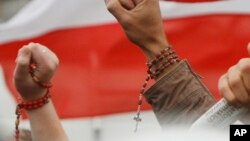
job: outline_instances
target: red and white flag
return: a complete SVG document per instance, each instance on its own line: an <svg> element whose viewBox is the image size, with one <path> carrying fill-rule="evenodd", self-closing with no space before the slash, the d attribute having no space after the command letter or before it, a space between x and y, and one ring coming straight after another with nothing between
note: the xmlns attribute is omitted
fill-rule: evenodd
<svg viewBox="0 0 250 141"><path fill-rule="evenodd" d="M136 111L137 101L140 88L146 74L145 59L141 52L131 43L126 38L121 28L113 17L106 9L104 1L96 0L33 0L10 20L5 23L0 24L0 64L3 69L5 79L0 81L5 82L10 92L6 93L6 90L0 89L1 97L7 97L11 95L17 97L17 93L14 88L12 82L12 76L15 64L14 62L18 49L29 42L37 42L45 45L57 54L60 60L60 66L53 81L54 87L52 88L53 100L59 115L62 119L83 118L88 118L105 115ZM246 48L247 44L250 40L250 1L246 0L230 0L226 1L204 0L178 0L181 2L199 2L197 3L180 3L165 1L160 2L162 14L164 19L164 27L169 41L182 59L187 58L195 71L204 77L205 83L217 99L219 99L217 91L217 79L232 65L236 63L241 58L248 57ZM142 108L149 111L150 106L146 104ZM86 127L92 127L92 123L86 123ZM0 101L1 106L9 103ZM134 123L131 116L128 121ZM119 118L113 122L118 122L121 117ZM103 125L109 125L104 122ZM87 129L83 129L88 133Z"/></svg>

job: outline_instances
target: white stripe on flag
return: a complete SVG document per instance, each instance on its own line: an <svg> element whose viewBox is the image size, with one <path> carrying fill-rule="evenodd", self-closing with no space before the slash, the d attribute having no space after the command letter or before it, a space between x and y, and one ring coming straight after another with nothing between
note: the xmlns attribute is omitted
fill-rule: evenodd
<svg viewBox="0 0 250 141"><path fill-rule="evenodd" d="M5 140L4 138L13 134L12 129L15 127L11 125L14 125L15 119L15 103L13 98L11 94L6 85L4 75L3 70L0 64L0 128L0 141ZM11 123L13 124L10 124Z"/></svg>
<svg viewBox="0 0 250 141"><path fill-rule="evenodd" d="M108 13L105 6L104 1L96 0L70 0L72 1L64 0L35 0L28 5L18 14L8 22L4 24L0 24L0 44L13 40L22 39L26 39L31 37L35 37L53 30L80 26L90 26L98 24L104 24L116 22L112 15ZM171 2L161 2L161 6L162 12L164 18L176 18L181 17L214 14L249 14L250 10L248 5L250 5L250 1L244 0L234 0L232 1L225 1L217 2L188 4Z"/></svg>

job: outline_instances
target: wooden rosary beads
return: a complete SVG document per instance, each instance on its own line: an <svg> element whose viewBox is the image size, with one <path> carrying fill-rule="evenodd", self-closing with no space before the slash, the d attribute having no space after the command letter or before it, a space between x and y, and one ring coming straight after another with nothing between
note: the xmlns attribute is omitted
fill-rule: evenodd
<svg viewBox="0 0 250 141"><path fill-rule="evenodd" d="M155 79L159 77L163 72L165 69L174 64L178 62L180 62L180 60L179 58L171 48L170 45L160 52L160 54L156 55L156 58L152 60L147 62L146 64L148 68L147 74L148 73L144 83L141 88L139 97L137 110L136 115L134 118L134 119L136 122L135 132L137 132L139 122L143 121L142 120L140 117L141 108L143 100L143 95L147 86L148 83L150 79Z"/></svg>

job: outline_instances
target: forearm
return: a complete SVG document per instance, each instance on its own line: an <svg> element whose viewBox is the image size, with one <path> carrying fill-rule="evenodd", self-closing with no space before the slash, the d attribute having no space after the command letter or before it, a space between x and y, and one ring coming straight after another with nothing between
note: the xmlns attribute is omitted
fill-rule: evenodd
<svg viewBox="0 0 250 141"><path fill-rule="evenodd" d="M162 32L158 33L155 38L151 39L152 40L145 42L147 41L143 41L143 43L137 45L140 45L140 48L143 53L145 56L147 60L148 61L154 59L157 54L158 54L164 49L168 46L170 45L163 31L163 27L162 30ZM163 25L159 24L161 25L160 27Z"/></svg>
<svg viewBox="0 0 250 141"><path fill-rule="evenodd" d="M155 0L145 0L141 1L129 0L124 1L114 0L108 0L106 3L108 9L117 19L123 28L130 41L139 46L149 62L148 64L149 70L148 69L149 74L146 78L141 90L138 104L137 117L135 117L136 122L141 121L140 117L140 108L142 101L141 96L143 93L147 100L152 106L159 121L162 126L169 123L177 123L179 122L184 123L186 118L188 118L190 124L191 123L211 106L214 102L210 94L198 78L185 63L179 63L180 61L178 57L168 48L169 46L165 36L162 20L159 4L159 2ZM153 78L157 81L156 84L145 93L144 92L150 78ZM185 116L192 116L190 118ZM181 69L177 69L181 66Z"/></svg>
<svg viewBox="0 0 250 141"><path fill-rule="evenodd" d="M145 43L143 47L140 47L142 51L145 56L147 61L149 61L155 59L156 56L163 50L167 47L171 46L167 40L167 39L163 32L160 37L159 35L157 39L156 37L155 40L150 42L146 44ZM179 64L179 62L177 62L175 63L164 69L164 70L158 77L154 78L156 80L154 81L158 81L161 78L167 73L169 72Z"/></svg>
<svg viewBox="0 0 250 141"><path fill-rule="evenodd" d="M33 141L67 141L67 138L61 125L58 117L54 108L52 101L50 100L49 89L52 86L50 82L54 74L59 63L58 59L54 53L46 47L40 44L36 43L31 43L24 46L18 51L18 55L16 61L16 66L14 74L14 83L17 90L20 94L23 100L17 105L16 113L17 117L15 127L16 130L15 134L16 140L20 139L19 125L20 117L22 114L22 110L26 110L28 117L30 121L32 138Z"/></svg>
<svg viewBox="0 0 250 141"><path fill-rule="evenodd" d="M31 128L32 138L33 141L66 141L68 140L66 135L63 129L59 119L56 113L55 109L51 100L48 101L50 102L46 104L40 108L33 110L27 110L27 114L30 121Z"/></svg>

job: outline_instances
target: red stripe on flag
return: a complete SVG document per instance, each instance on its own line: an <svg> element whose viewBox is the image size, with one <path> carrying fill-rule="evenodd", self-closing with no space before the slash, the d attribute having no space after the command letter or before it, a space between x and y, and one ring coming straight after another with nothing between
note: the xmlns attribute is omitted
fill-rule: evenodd
<svg viewBox="0 0 250 141"><path fill-rule="evenodd" d="M114 24L99 26L67 29L51 32L36 38L8 43L0 46L0 63L4 68L8 85L13 93L16 95L12 82L12 76L15 63L14 62L18 48L31 41L38 42L47 46L57 54L60 60L60 66L54 80L54 86L52 90L53 99L60 117L64 118L73 117L82 117L124 112L135 111L140 87L143 82L146 73L146 69L144 64L145 60L143 56L138 49L127 40L119 25ZM165 21L165 27L169 40L173 45L177 53L183 58L187 58L196 72L203 76L205 82L218 99L217 88L217 80L229 67L234 64L242 57L248 57L246 50L246 46L250 38L250 15L211 15L209 16L202 16L169 20ZM144 104L143 109L149 109L149 105Z"/></svg>

